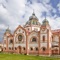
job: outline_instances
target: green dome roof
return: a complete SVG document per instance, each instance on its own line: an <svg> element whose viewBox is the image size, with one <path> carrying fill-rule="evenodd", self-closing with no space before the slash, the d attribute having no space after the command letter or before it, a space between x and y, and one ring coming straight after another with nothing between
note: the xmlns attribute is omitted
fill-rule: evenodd
<svg viewBox="0 0 60 60"><path fill-rule="evenodd" d="M24 26L28 26L35 25L39 25L40 26L41 25L40 22L39 22L37 17L36 17L34 12L33 11L32 16L29 17L29 19Z"/></svg>
<svg viewBox="0 0 60 60"><path fill-rule="evenodd" d="M44 19L43 24L44 25L49 24L48 20L46 19Z"/></svg>
<svg viewBox="0 0 60 60"><path fill-rule="evenodd" d="M32 16L29 17L29 20L36 19L34 20L38 20L37 16L36 18L34 11L32 15Z"/></svg>
<svg viewBox="0 0 60 60"><path fill-rule="evenodd" d="M9 28L8 29L7 27L6 32L10 33L11 32Z"/></svg>

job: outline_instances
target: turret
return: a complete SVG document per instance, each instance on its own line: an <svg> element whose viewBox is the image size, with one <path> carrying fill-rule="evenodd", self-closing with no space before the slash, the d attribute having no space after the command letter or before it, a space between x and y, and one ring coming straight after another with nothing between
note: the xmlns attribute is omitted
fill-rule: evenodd
<svg viewBox="0 0 60 60"><path fill-rule="evenodd" d="M10 27L8 27L5 32L5 35L8 36L11 34L11 30L8 28Z"/></svg>

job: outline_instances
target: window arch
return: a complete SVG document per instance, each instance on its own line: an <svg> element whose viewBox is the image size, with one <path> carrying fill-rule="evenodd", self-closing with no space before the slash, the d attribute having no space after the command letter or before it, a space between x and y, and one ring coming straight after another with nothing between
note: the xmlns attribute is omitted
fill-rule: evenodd
<svg viewBox="0 0 60 60"><path fill-rule="evenodd" d="M35 50L38 51L38 47L36 47Z"/></svg>
<svg viewBox="0 0 60 60"><path fill-rule="evenodd" d="M32 42L37 42L37 41L36 37L33 37L32 40Z"/></svg>
<svg viewBox="0 0 60 60"><path fill-rule="evenodd" d="M17 47L15 47L15 50L17 50Z"/></svg>
<svg viewBox="0 0 60 60"><path fill-rule="evenodd" d="M18 39L19 42L22 41L23 36L21 34L20 36L19 34Z"/></svg>
<svg viewBox="0 0 60 60"><path fill-rule="evenodd" d="M23 50L25 50L25 47L23 47Z"/></svg>
<svg viewBox="0 0 60 60"><path fill-rule="evenodd" d="M43 36L43 42L45 42L45 36Z"/></svg>
<svg viewBox="0 0 60 60"><path fill-rule="evenodd" d="M9 47L9 50L11 50L11 47Z"/></svg>
<svg viewBox="0 0 60 60"><path fill-rule="evenodd" d="M47 48L43 47L42 50L45 51L46 49Z"/></svg>
<svg viewBox="0 0 60 60"><path fill-rule="evenodd" d="M14 43L13 42L12 38L10 41L10 44Z"/></svg>
<svg viewBox="0 0 60 60"><path fill-rule="evenodd" d="M33 49L31 46L30 50L32 51Z"/></svg>
<svg viewBox="0 0 60 60"><path fill-rule="evenodd" d="M35 24L35 21L33 21L33 24Z"/></svg>

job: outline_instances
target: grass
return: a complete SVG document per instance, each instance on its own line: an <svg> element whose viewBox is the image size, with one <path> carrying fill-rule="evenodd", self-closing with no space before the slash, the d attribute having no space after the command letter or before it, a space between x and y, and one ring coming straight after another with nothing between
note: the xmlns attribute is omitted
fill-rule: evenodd
<svg viewBox="0 0 60 60"><path fill-rule="evenodd" d="M8 54L0 53L0 60L60 60L60 58L56 57L46 57L44 56L45 57L41 56L35 56L27 55L29 56L25 55L15 54Z"/></svg>

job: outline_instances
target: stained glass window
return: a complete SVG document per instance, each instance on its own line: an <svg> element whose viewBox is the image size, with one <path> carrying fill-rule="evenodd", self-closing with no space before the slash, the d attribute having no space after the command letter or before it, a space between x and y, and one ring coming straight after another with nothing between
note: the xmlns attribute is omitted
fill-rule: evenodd
<svg viewBox="0 0 60 60"><path fill-rule="evenodd" d="M22 39L22 35L19 35L18 38L19 41L23 40Z"/></svg>

